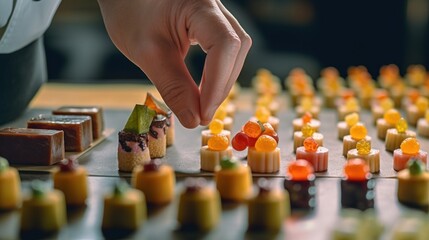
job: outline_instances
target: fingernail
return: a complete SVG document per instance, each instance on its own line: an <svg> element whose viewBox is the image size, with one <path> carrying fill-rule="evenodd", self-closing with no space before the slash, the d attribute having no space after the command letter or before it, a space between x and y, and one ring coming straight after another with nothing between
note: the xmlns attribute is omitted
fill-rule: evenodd
<svg viewBox="0 0 429 240"><path fill-rule="evenodd" d="M196 117L193 113L193 112L188 109L184 109L177 114L177 116L182 125L187 128L194 128L198 126L199 124L200 119Z"/></svg>

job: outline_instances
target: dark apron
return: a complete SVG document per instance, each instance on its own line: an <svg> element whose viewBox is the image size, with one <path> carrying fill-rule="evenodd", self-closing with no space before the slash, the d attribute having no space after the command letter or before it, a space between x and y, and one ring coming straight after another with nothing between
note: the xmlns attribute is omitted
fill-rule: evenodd
<svg viewBox="0 0 429 240"><path fill-rule="evenodd" d="M0 125L7 123L19 117L26 109L28 105L42 84L47 78L47 74L45 54L42 38L39 38L25 47L19 50L9 54L0 54Z"/></svg>

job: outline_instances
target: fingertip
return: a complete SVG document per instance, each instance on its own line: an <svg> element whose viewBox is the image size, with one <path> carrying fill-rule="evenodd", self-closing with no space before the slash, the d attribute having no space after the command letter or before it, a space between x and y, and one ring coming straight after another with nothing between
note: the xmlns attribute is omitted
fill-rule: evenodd
<svg viewBox="0 0 429 240"><path fill-rule="evenodd" d="M176 114L176 115L181 124L186 128L191 129L196 128L200 123L200 116L194 113L189 109L185 109Z"/></svg>
<svg viewBox="0 0 429 240"><path fill-rule="evenodd" d="M204 125L208 125L211 121L218 107L217 105L212 105L214 106L209 107L206 109L205 110L203 109L200 110L201 114L201 123L199 124L206 126ZM203 106L201 103L201 108L203 108Z"/></svg>

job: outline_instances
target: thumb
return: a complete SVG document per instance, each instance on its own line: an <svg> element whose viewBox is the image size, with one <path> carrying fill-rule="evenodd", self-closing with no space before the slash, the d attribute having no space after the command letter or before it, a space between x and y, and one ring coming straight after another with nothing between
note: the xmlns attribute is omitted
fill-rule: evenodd
<svg viewBox="0 0 429 240"><path fill-rule="evenodd" d="M169 44L162 44L158 42L155 44L144 44L146 47L139 56L136 64L143 70L158 90L165 102L175 114L183 126L187 128L196 128L200 123L200 95L198 87L192 78L179 52Z"/></svg>

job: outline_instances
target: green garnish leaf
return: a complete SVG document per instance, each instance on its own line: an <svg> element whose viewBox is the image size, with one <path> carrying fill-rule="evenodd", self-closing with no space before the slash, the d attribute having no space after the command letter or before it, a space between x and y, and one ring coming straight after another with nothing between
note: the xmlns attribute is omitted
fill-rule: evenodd
<svg viewBox="0 0 429 240"><path fill-rule="evenodd" d="M1 157L0 158L0 172L7 170L9 168L9 164L7 160L5 158Z"/></svg>
<svg viewBox="0 0 429 240"><path fill-rule="evenodd" d="M220 163L221 168L224 169L232 169L238 167L238 161L234 158L230 158L226 156L224 157L223 157Z"/></svg>
<svg viewBox="0 0 429 240"><path fill-rule="evenodd" d="M126 181L122 180L117 182L116 183L114 187L114 195L117 196L122 196L128 191L129 187L129 186Z"/></svg>
<svg viewBox="0 0 429 240"><path fill-rule="evenodd" d="M33 196L39 198L45 196L48 190L46 184L43 182L39 180L35 180L31 182L31 191Z"/></svg>
<svg viewBox="0 0 429 240"><path fill-rule="evenodd" d="M418 175L422 174L425 170L425 166L420 159L412 158L414 159L410 159L408 163L407 163L410 174L411 175Z"/></svg>
<svg viewBox="0 0 429 240"><path fill-rule="evenodd" d="M146 133L150 131L149 130L151 123L153 119L156 114L157 113L153 110L144 105L136 104L124 128L124 131L133 133L138 134Z"/></svg>

